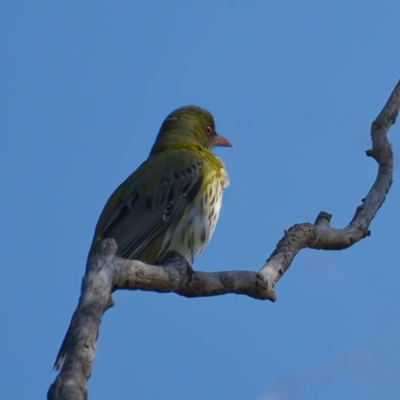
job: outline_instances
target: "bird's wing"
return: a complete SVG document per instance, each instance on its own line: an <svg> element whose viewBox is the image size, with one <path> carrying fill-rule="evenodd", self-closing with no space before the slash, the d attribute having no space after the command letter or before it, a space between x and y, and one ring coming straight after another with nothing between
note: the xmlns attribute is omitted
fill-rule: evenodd
<svg viewBox="0 0 400 400"><path fill-rule="evenodd" d="M118 255L131 259L137 258L157 236L163 234L173 221L180 219L185 211L185 206L195 198L201 188L203 180L203 161L195 152L182 150L161 153L151 157L145 162L124 182L116 190L107 203L96 227L95 242L105 238L112 238L116 240L118 247Z"/></svg>

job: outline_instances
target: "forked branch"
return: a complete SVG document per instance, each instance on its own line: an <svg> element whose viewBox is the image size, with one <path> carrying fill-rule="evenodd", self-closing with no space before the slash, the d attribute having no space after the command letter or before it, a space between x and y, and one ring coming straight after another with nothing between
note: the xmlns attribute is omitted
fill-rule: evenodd
<svg viewBox="0 0 400 400"><path fill-rule="evenodd" d="M90 377L95 355L100 323L104 312L113 305L111 295L113 291L120 289L153 291L158 292L173 292L186 297L198 297L213 296L231 293L246 295L256 299L275 300L274 288L276 283L289 268L296 254L304 248L331 250L341 250L349 247L370 234L369 227L372 220L383 203L392 184L393 166L393 157L392 150L387 138L387 132L395 122L400 106L400 80L382 110L371 126L372 148L365 153L377 161L378 165L377 177L369 192L355 212L354 216L348 225L341 229L335 229L330 226L331 215L325 211L319 213L314 224L306 223L293 225L284 235L277 245L273 253L259 272L243 271L230 271L210 273L193 271L179 255L173 254L160 266L147 265L139 261L124 260L116 257L117 244L111 239L103 240L89 259L82 285L81 296L57 359L56 369L62 368L55 381L50 387L48 394L48 400L87 400L86 382Z"/></svg>

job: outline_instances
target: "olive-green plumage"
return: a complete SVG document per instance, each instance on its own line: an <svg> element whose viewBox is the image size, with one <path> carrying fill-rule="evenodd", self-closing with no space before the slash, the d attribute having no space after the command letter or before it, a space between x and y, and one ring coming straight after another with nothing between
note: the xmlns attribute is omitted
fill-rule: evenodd
<svg viewBox="0 0 400 400"><path fill-rule="evenodd" d="M192 263L195 256L201 252L210 240L219 216L223 191L229 184L229 179L223 163L218 157L211 152L213 146L231 146L228 140L217 134L213 117L208 111L194 106L186 106L173 111L163 123L147 160L120 185L109 199L98 221L92 247L105 238L114 238L118 246L118 256L130 259L136 259L149 263L157 263L171 251L176 251Z"/></svg>
<svg viewBox="0 0 400 400"><path fill-rule="evenodd" d="M97 224L91 250L104 238L114 238L118 246L118 255L125 258L141 260L145 262L155 264L159 262L171 251L176 251L191 264L195 256L201 252L210 240L219 216L223 190L229 185L229 179L223 163L218 157L211 152L213 146L231 146L229 141L216 133L213 116L207 111L195 106L187 106L176 110L169 115L163 123L147 160L118 187L106 204ZM60 369L67 355L70 343L74 333L74 326L71 324L62 344L55 363L55 370Z"/></svg>

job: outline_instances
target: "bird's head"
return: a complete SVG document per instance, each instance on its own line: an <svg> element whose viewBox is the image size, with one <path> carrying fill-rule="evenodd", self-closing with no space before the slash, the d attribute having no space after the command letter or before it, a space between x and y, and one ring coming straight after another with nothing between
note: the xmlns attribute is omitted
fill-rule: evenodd
<svg viewBox="0 0 400 400"><path fill-rule="evenodd" d="M166 149L170 149L195 146L201 146L209 151L215 146L232 147L231 143L225 138L216 132L214 119L211 113L197 106L184 106L170 113L164 121L161 127L150 154L157 153Z"/></svg>

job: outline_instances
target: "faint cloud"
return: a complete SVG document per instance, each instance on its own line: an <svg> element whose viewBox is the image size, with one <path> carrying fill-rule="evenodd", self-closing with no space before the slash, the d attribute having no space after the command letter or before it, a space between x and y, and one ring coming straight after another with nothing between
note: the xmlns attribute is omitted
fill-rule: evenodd
<svg viewBox="0 0 400 400"><path fill-rule="evenodd" d="M377 355L373 349L363 346L344 353L336 357L289 375L282 377L269 385L259 400L293 400L297 399L301 396L325 386L333 384L349 377L364 373L368 370L368 365L376 364Z"/></svg>
<svg viewBox="0 0 400 400"><path fill-rule="evenodd" d="M302 396L311 394L314 391L327 386L333 385L345 380L354 380L358 378L364 378L368 382L373 382L380 379L385 370L390 367L393 357L393 353L396 354L398 349L392 345L388 347L388 339L396 337L400 334L400 317L397 311L384 313L376 325L375 333L366 341L361 345L353 348L337 356L290 374L285 375L269 384L258 400L294 400L298 399ZM372 399L376 397L368 397Z"/></svg>
<svg viewBox="0 0 400 400"><path fill-rule="evenodd" d="M348 273L339 265L333 262L328 252L316 251L312 251L304 252L302 255L301 260L304 265L305 271L312 283L320 286L322 282L326 285L334 285L348 281Z"/></svg>
<svg viewBox="0 0 400 400"><path fill-rule="evenodd" d="M265 397L260 398L260 400L283 400L285 399L279 396L273 395L266 394L268 395L263 396Z"/></svg>

